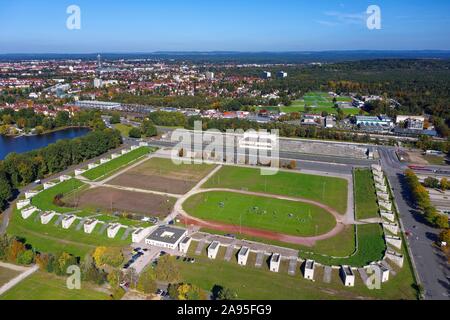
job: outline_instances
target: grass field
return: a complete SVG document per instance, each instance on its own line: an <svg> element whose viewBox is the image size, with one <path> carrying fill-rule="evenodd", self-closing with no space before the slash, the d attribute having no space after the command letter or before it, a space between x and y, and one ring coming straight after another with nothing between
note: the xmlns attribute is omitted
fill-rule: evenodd
<svg viewBox="0 0 450 320"><path fill-rule="evenodd" d="M196 258L196 262L192 264L180 261L176 262L180 269L183 281L195 284L209 291L216 285L230 288L236 291L239 299L298 300L302 299L309 300L334 299L415 299L415 292L413 288L411 274L406 270L397 271L397 276L382 286L382 290L370 290L365 287L357 274L356 284L354 288L345 288L339 276L337 270L333 272L331 284L326 284L322 281L323 275L323 268L317 268L315 275L316 282L305 281L298 268L295 276L288 275L287 271L288 267L286 261L282 261L279 273L273 273L268 270L268 265L264 263L261 269L254 268L255 254L251 252L247 265L243 267L238 265L235 259L229 262L224 261L225 248L220 249L216 260L207 259L206 250L200 257L193 254L197 243L192 243L188 255ZM267 284L270 278L270 285Z"/></svg>
<svg viewBox="0 0 450 320"><path fill-rule="evenodd" d="M219 187L231 189L252 191L305 198L317 201L327 205L335 209L342 214L346 213L347 203L348 182L345 179L304 174L281 171L272 176L261 176L259 169L230 166L224 166L201 187L207 188L215 188Z"/></svg>
<svg viewBox="0 0 450 320"><path fill-rule="evenodd" d="M115 124L113 125L114 129L115 129L119 130L122 136L127 137L129 137L129 133L133 127L130 125L119 124Z"/></svg>
<svg viewBox="0 0 450 320"><path fill-rule="evenodd" d="M9 290L7 292L0 296L0 300L104 300L109 299L109 295L90 284L85 282L82 283L80 290L68 290L66 283L66 278L54 276L55 275L38 271Z"/></svg>
<svg viewBox="0 0 450 320"><path fill-rule="evenodd" d="M194 187L202 178L215 168L215 165L201 164L195 164L191 165L185 164L175 165L170 159L156 158L151 158L138 166L131 169L110 181L110 184L147 190L151 190L176 194L184 194Z"/></svg>
<svg viewBox="0 0 450 320"><path fill-rule="evenodd" d="M108 175L142 157L152 151L152 149L148 147L141 147L139 148L119 157L97 167L87 171L82 175L89 180L96 180L102 177L106 177Z"/></svg>
<svg viewBox="0 0 450 320"><path fill-rule="evenodd" d="M355 203L356 219L364 219L375 218L379 217L377 199L372 172L367 169L360 169L354 171L354 180L355 184L354 188L355 198Z"/></svg>
<svg viewBox="0 0 450 320"><path fill-rule="evenodd" d="M225 192L208 192L195 195L188 199L184 204L184 209L191 215L206 220L221 222L234 225L239 225L278 232L284 234L299 236L313 236L323 234L329 231L335 227L336 222L333 216L321 208L311 205L303 203L283 200Z"/></svg>
<svg viewBox="0 0 450 320"><path fill-rule="evenodd" d="M19 275L22 272L14 270L8 268L0 267L0 287L8 282Z"/></svg>

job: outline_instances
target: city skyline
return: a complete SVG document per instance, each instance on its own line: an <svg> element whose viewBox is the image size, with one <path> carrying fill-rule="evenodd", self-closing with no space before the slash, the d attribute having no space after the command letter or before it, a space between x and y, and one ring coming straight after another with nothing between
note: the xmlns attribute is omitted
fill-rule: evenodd
<svg viewBox="0 0 450 320"><path fill-rule="evenodd" d="M50 1L33 2L27 0L19 3L3 0L0 16L0 53L43 53L144 52L173 51L247 51L251 52L268 51L278 52L297 51L358 50L450 50L449 18L445 14L450 7L448 1L435 1L432 7L417 1L391 3L384 0L375 3L367 1L321 1L315 4L304 1L284 1L282 6L279 2L270 0L261 2L249 1L218 1L212 4L202 1L189 2L176 0L163 4L134 0L124 4L115 3L79 1L74 2L62 1L56 5ZM368 30L366 23L368 17L366 10L372 4L381 8L381 30ZM66 11L70 5L77 5L81 10L81 25L79 30L69 30L65 23L70 15Z"/></svg>

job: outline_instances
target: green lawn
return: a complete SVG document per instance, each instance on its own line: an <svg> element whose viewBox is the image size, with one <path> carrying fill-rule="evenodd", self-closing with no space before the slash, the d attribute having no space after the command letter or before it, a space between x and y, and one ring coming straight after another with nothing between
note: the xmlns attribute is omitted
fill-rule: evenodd
<svg viewBox="0 0 450 320"><path fill-rule="evenodd" d="M234 225L240 225L260 229L268 230L290 235L301 236L313 236L323 234L334 228L336 224L334 217L326 211L316 206L304 203L276 199L225 192L208 192L195 195L188 199L184 204L184 209L193 216L207 220L221 222Z"/></svg>
<svg viewBox="0 0 450 320"><path fill-rule="evenodd" d="M446 165L446 161L444 156L426 155L424 155L423 158L431 165Z"/></svg>
<svg viewBox="0 0 450 320"><path fill-rule="evenodd" d="M0 296L0 300L104 300L109 299L109 295L90 284L82 281L81 290L68 290L66 283L66 278L62 277L58 277L52 274L38 271L18 284L17 285Z"/></svg>
<svg viewBox="0 0 450 320"><path fill-rule="evenodd" d="M344 179L331 177L327 177L280 171L275 175L271 176L262 176L259 169L230 166L224 166L201 187L207 188L215 188L219 187L240 190L245 190L305 198L321 202L335 209L342 214L346 213L347 203L348 182Z"/></svg>
<svg viewBox="0 0 450 320"><path fill-rule="evenodd" d="M129 133L133 127L130 125L118 124L114 124L113 127L121 132L121 135L125 137L129 137Z"/></svg>
<svg viewBox="0 0 450 320"><path fill-rule="evenodd" d="M119 157L97 167L87 171L82 175L89 180L96 180L102 177L106 177L107 175L112 173L117 170L133 162L146 155L154 149L147 147L141 147L139 148Z"/></svg>
<svg viewBox="0 0 450 320"><path fill-rule="evenodd" d="M19 275L22 272L14 270L8 268L0 267L0 287L8 282Z"/></svg>
<svg viewBox="0 0 450 320"><path fill-rule="evenodd" d="M354 177L355 187L354 185L356 217L358 219L364 219L375 218L379 217L377 199L372 172L368 169L358 169L354 171Z"/></svg>
<svg viewBox="0 0 450 320"><path fill-rule="evenodd" d="M274 300L287 300L356 299L415 299L415 292L412 287L412 280L409 273L401 271L397 276L382 286L382 290L370 290L365 287L357 274L356 284L354 288L345 288L338 275L338 271L333 271L332 283L328 284L323 283L323 268L317 268L315 275L316 283L304 280L298 268L295 276L288 275L288 262L282 261L279 274L268 271L268 267L265 263L261 269L254 268L255 254L251 253L248 260L247 266L243 267L238 265L234 257L229 263L223 260L225 248L220 249L216 260L211 260L206 257L206 250L200 257L193 254L197 244L193 242L190 247L188 255L196 258L196 262L192 264L180 261L176 262L180 269L183 281L197 285L204 289L209 291L216 285L230 288L236 291L239 299Z"/></svg>

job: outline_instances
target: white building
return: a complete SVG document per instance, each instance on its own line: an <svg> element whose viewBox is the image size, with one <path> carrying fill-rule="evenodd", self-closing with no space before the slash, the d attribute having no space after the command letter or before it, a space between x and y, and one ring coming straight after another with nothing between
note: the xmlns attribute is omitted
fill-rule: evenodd
<svg viewBox="0 0 450 320"><path fill-rule="evenodd" d="M43 185L44 190L46 190L51 188L57 185L55 184L57 183L49 182L45 182Z"/></svg>
<svg viewBox="0 0 450 320"><path fill-rule="evenodd" d="M76 169L75 171L75 175L78 176L79 176L85 173L87 171L83 169Z"/></svg>
<svg viewBox="0 0 450 320"><path fill-rule="evenodd" d="M389 199L389 194L384 192L377 192L377 196L379 200L388 201Z"/></svg>
<svg viewBox="0 0 450 320"><path fill-rule="evenodd" d="M124 155L130 152L131 151L127 149L123 149L122 151L121 149L121 154Z"/></svg>
<svg viewBox="0 0 450 320"><path fill-rule="evenodd" d="M23 219L26 219L31 216L34 212L38 211L39 210L35 207L31 207L26 209L25 209L21 211L21 215Z"/></svg>
<svg viewBox="0 0 450 320"><path fill-rule="evenodd" d="M277 72L277 77L280 78L286 78L288 77L288 73L284 71L281 71Z"/></svg>
<svg viewBox="0 0 450 320"><path fill-rule="evenodd" d="M192 238L190 237L186 237L180 242L179 247L180 252L185 253L185 255L188 251L190 245L192 241Z"/></svg>
<svg viewBox="0 0 450 320"><path fill-rule="evenodd" d="M220 247L220 243L217 241L213 241L209 247L208 248L208 258L211 259L216 259L216 257L218 253Z"/></svg>
<svg viewBox="0 0 450 320"><path fill-rule="evenodd" d="M148 145L148 143L146 142L140 142L139 145L141 147L147 147Z"/></svg>
<svg viewBox="0 0 450 320"><path fill-rule="evenodd" d="M111 153L111 159L115 159L121 156L117 153L113 153L112 155Z"/></svg>
<svg viewBox="0 0 450 320"><path fill-rule="evenodd" d="M391 245L399 249L401 249L402 245L402 239L400 237L387 235L386 237L385 235L386 241L386 243Z"/></svg>
<svg viewBox="0 0 450 320"><path fill-rule="evenodd" d="M98 220L94 219L90 219L86 221L83 226L84 230L85 233L90 234L92 233L96 226L99 222Z"/></svg>
<svg viewBox="0 0 450 320"><path fill-rule="evenodd" d="M108 238L112 238L111 239L115 238L117 234L122 227L121 224L118 223L110 225L107 229L107 234Z"/></svg>
<svg viewBox="0 0 450 320"><path fill-rule="evenodd" d="M30 199L40 193L40 191L31 190L33 191L29 191L25 192L25 197L26 199Z"/></svg>
<svg viewBox="0 0 450 320"><path fill-rule="evenodd" d="M396 218L395 220L395 215L390 211L381 210L380 213L381 216L386 219L390 221L391 222L395 222Z"/></svg>
<svg viewBox="0 0 450 320"><path fill-rule="evenodd" d="M99 166L98 165L97 163L90 163L92 164L88 164L88 169L91 170L89 169L93 169Z"/></svg>
<svg viewBox="0 0 450 320"><path fill-rule="evenodd" d="M150 228L139 228L135 230L134 230L132 234L132 242L134 243L138 243L144 240L146 236L150 233Z"/></svg>
<svg viewBox="0 0 450 320"><path fill-rule="evenodd" d="M62 228L65 229L69 229L74 222L75 222L76 218L76 216L74 215L70 215L66 217L62 220Z"/></svg>
<svg viewBox="0 0 450 320"><path fill-rule="evenodd" d="M245 266L247 263L248 258L250 251L251 250L247 247L242 247L238 254L238 264L242 266Z"/></svg>
<svg viewBox="0 0 450 320"><path fill-rule="evenodd" d="M389 201L379 201L379 206L387 210L388 211L392 211L392 203Z"/></svg>
<svg viewBox="0 0 450 320"><path fill-rule="evenodd" d="M188 233L186 229L184 229L168 226L160 226L151 233L145 240L146 244L158 247L171 249L174 250L178 248L179 244L184 237L186 237L187 233Z"/></svg>
<svg viewBox="0 0 450 320"><path fill-rule="evenodd" d="M109 162L111 160L107 158L102 158L100 161L101 164L104 164Z"/></svg>
<svg viewBox="0 0 450 320"><path fill-rule="evenodd" d="M355 276L350 266L344 265L342 266L341 267L340 274L345 286L349 287L353 287L355 283Z"/></svg>
<svg viewBox="0 0 450 320"><path fill-rule="evenodd" d="M68 175L63 175L59 177L60 182L63 182L71 179L72 177Z"/></svg>
<svg viewBox="0 0 450 320"><path fill-rule="evenodd" d="M390 232L394 234L398 234L399 230L399 225L395 223L387 222L383 222L383 227Z"/></svg>
<svg viewBox="0 0 450 320"><path fill-rule="evenodd" d="M279 270L281 262L281 255L277 253L274 253L271 258L270 263L270 271L275 272L279 272Z"/></svg>
<svg viewBox="0 0 450 320"><path fill-rule="evenodd" d="M396 252L392 250L387 250L386 254L386 258L387 258L393 262L398 266L401 268L403 267L404 259L403 255Z"/></svg>
<svg viewBox="0 0 450 320"><path fill-rule="evenodd" d="M315 261L311 260L306 260L304 270L304 278L310 280L314 280L315 265Z"/></svg>
<svg viewBox="0 0 450 320"><path fill-rule="evenodd" d="M137 149L140 147L135 145L134 145L130 147L132 148L131 149L132 151Z"/></svg>
<svg viewBox="0 0 450 320"><path fill-rule="evenodd" d="M53 218L56 214L57 213L53 211L50 211L46 212L40 216L41 223L45 225L49 223Z"/></svg>
<svg viewBox="0 0 450 320"><path fill-rule="evenodd" d="M263 74L261 75L263 79L270 79L272 76L271 72L265 71L261 73Z"/></svg>
<svg viewBox="0 0 450 320"><path fill-rule="evenodd" d="M214 72L211 72L209 71L205 73L205 76L207 80L213 80L215 76Z"/></svg>
<svg viewBox="0 0 450 320"><path fill-rule="evenodd" d="M19 200L16 204L17 209L19 209L19 210L27 206L31 203L31 200L30 199L27 199L23 200Z"/></svg>
<svg viewBox="0 0 450 320"><path fill-rule="evenodd" d="M102 79L96 78L95 78L93 82L94 87L97 88L101 88L103 87L103 83Z"/></svg>

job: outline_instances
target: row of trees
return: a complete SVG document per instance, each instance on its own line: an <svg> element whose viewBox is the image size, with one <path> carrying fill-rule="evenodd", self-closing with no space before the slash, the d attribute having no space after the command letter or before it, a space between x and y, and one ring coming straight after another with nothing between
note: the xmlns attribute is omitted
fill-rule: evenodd
<svg viewBox="0 0 450 320"><path fill-rule="evenodd" d="M449 227L448 218L446 215L440 214L437 210L431 203L429 195L426 189L420 182L418 178L412 170L408 169L405 172L405 178L412 196L416 204L424 213L425 218L429 224L433 226L438 228L445 229Z"/></svg>
<svg viewBox="0 0 450 320"><path fill-rule="evenodd" d="M428 177L424 180L424 184L423 185L428 188L440 189L443 191L450 189L450 184L447 178L445 178L445 177L440 180L437 179L433 177Z"/></svg>
<svg viewBox="0 0 450 320"><path fill-rule="evenodd" d="M95 128L100 128L104 125L99 112L91 110L89 111L81 111L76 113L71 117L67 111L61 111L57 112L55 117L47 116L40 113L36 113L33 108L26 108L16 111L10 108L6 108L0 111L0 134L9 134L13 125L28 132L32 129L35 129L37 134L58 128L70 126L83 126Z"/></svg>
<svg viewBox="0 0 450 320"><path fill-rule="evenodd" d="M8 199L12 196L13 191L36 180L44 177L67 169L69 166L78 164L107 152L109 150L119 147L122 143L122 139L119 131L108 129L90 132L86 136L70 140L61 140L46 147L22 154L12 153L8 154L6 158L0 162L0 207L3 207Z"/></svg>

